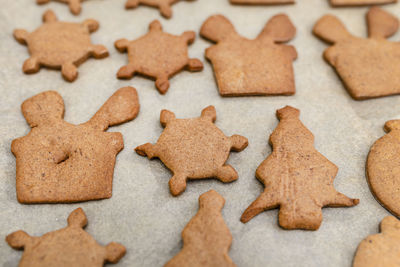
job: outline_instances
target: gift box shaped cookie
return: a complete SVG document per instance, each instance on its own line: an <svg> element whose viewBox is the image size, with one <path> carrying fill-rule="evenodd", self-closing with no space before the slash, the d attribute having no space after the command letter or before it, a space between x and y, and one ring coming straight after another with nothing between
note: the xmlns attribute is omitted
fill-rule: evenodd
<svg viewBox="0 0 400 267"><path fill-rule="evenodd" d="M124 145L121 132L105 132L109 126L116 125L133 119L137 116L139 109L139 104L136 90L131 87L124 87L115 92L100 109L88 122L78 125L71 124L63 120L64 110L63 98L55 91L44 92L30 98L22 103L22 111L25 118L32 129L28 135L14 140L11 146L12 153L16 156L16 187L18 201L22 203L64 203L84 201L107 198L111 198L114 166L117 154L122 150Z"/></svg>
<svg viewBox="0 0 400 267"><path fill-rule="evenodd" d="M313 30L314 34L331 45L324 53L324 58L337 72L351 96L357 100L386 96L400 93L400 44L397 42L392 42L385 39L397 33L399 25L397 18L383 10L377 7L373 7L368 12L366 17L368 26L368 38L361 38L351 35L337 17L330 15L326 15L319 20L315 25Z"/></svg>
<svg viewBox="0 0 400 267"><path fill-rule="evenodd" d="M206 58L210 60L213 66L220 93L223 96L269 95L293 95L295 92L294 74L292 65L292 61L297 58L297 52L293 46L281 44L289 41L294 37L296 30L287 16L283 14L279 14L270 19L263 30L256 39L252 40L243 37L238 34L228 19L221 15L212 16L206 20L201 29L200 34L205 38L217 43L206 50Z"/></svg>

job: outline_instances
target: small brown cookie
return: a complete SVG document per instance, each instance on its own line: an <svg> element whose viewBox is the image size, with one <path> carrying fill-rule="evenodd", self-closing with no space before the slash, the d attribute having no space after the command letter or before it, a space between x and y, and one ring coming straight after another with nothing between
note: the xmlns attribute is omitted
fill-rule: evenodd
<svg viewBox="0 0 400 267"><path fill-rule="evenodd" d="M291 4L295 3L295 0L231 0L229 1L233 4L250 5L274 5L287 4Z"/></svg>
<svg viewBox="0 0 400 267"><path fill-rule="evenodd" d="M143 4L144 5L158 8L163 16L167 18L171 18L173 12L172 11L171 6L175 3L176 3L182 0L127 0L126 5L125 3L125 8L128 9L136 8L139 4ZM190 1L194 1L192 0L187 0Z"/></svg>
<svg viewBox="0 0 400 267"><path fill-rule="evenodd" d="M76 15L80 14L81 10L81 2L85 1L83 0L52 0L55 1L68 4L71 12L72 13L75 15ZM50 0L36 0L37 4L46 4L50 2Z"/></svg>
<svg viewBox="0 0 400 267"><path fill-rule="evenodd" d="M88 223L86 216L82 209L78 208L71 213L68 218L68 226L59 230L47 233L40 237L34 237L30 236L25 232L21 230L8 235L5 241L14 249L25 250L18 266L21 267L69 267L74 266L97 267L103 266L105 262L116 263L125 255L126 251L125 247L118 243L113 242L104 247L97 243L95 239L85 231L83 229Z"/></svg>
<svg viewBox="0 0 400 267"><path fill-rule="evenodd" d="M169 182L170 191L175 196L181 194L186 188L187 179L202 179L215 177L223 182L231 182L237 179L238 175L234 168L230 165L225 164L231 151L242 151L248 146L248 139L239 135L234 135L230 137L225 136L223 132L214 125L216 118L216 110L212 105L202 110L200 118L182 119L175 118L175 114L167 110L161 110L160 121L165 128L155 145L148 143L140 146L135 149L138 154L142 156L147 156L149 159L157 157L173 172L173 176Z"/></svg>
<svg viewBox="0 0 400 267"><path fill-rule="evenodd" d="M322 208L326 206L333 207L349 207L359 204L359 199L351 199L335 190L333 182L338 170L336 166L317 151L313 146L314 136L299 120L300 110L287 106L277 111L277 117L281 121L270 137L269 141L273 149L273 153L266 158L257 169L256 176L266 187L264 191L246 210L240 219L244 224L265 210L279 208L279 223L282 228L291 229L318 230L322 221Z"/></svg>
<svg viewBox="0 0 400 267"><path fill-rule="evenodd" d="M380 225L381 233L369 236L360 243L357 250L353 263L353 267L391 267L400 266L400 221L391 216L387 216L382 221Z"/></svg>
<svg viewBox="0 0 400 267"><path fill-rule="evenodd" d="M128 53L129 64L120 68L116 76L121 79L127 79L131 78L137 73L156 79L155 83L158 90L161 94L165 94L169 88L169 78L185 68L192 72L203 70L203 65L201 61L197 59L190 59L188 56L188 45L194 42L196 34L192 31L188 31L179 36L169 34L162 31L162 27L159 21L155 20L149 25L149 31L145 36L133 41L129 41L126 39L122 39L115 42L116 49L121 53L126 52Z"/></svg>
<svg viewBox="0 0 400 267"><path fill-rule="evenodd" d="M213 66L220 93L223 96L268 95L293 95L295 91L294 73L293 72L292 61L297 58L297 53L294 47L281 44L289 41L294 37L296 30L287 16L282 13L271 18L266 25L263 30L256 39L250 40L237 34L233 26L228 19L221 15L212 16L206 20L201 29L200 34L205 38L218 43L206 49L206 58L210 60Z"/></svg>
<svg viewBox="0 0 400 267"><path fill-rule="evenodd" d="M334 6L338 7L343 6L358 6L375 5L384 4L395 3L398 1L396 0L330 0L331 5Z"/></svg>
<svg viewBox="0 0 400 267"><path fill-rule="evenodd" d="M27 74L37 73L42 66L53 69L60 69L65 80L72 82L77 78L78 74L77 66L84 62L90 57L101 59L108 56L107 48L102 45L92 45L90 38L90 33L94 32L99 28L99 23L91 18L81 23L59 22L53 11L49 10L43 14L44 24L32 33L28 33L26 30L18 29L14 31L14 37L19 43L27 45L31 56L23 65L23 71Z"/></svg>
<svg viewBox="0 0 400 267"><path fill-rule="evenodd" d="M366 170L367 178L371 191L375 197L380 203L383 206L396 216L400 216L400 164L399 160L400 150L400 120L391 120L386 123L384 128L387 134L376 141L371 148L367 158Z"/></svg>
<svg viewBox="0 0 400 267"><path fill-rule="evenodd" d="M342 23L334 15L326 15L319 20L315 25L313 30L314 34L323 40L333 45L324 51L324 57L336 70L348 91L353 98L359 100L379 97L396 94L400 94L400 62L398 59L400 56L400 44L397 42L391 42L385 39L393 35L397 31L399 24L397 18L377 7L373 7L367 12L368 34L369 38L365 39L353 36L347 31Z"/></svg>
<svg viewBox="0 0 400 267"><path fill-rule="evenodd" d="M236 266L230 258L228 252L232 242L232 236L222 216L221 211L225 203L225 199L213 189L199 196L199 211L190 221L186 226L182 232L183 246L182 250L164 266L166 267L232 267Z"/></svg>
<svg viewBox="0 0 400 267"><path fill-rule="evenodd" d="M32 129L28 135L14 140L11 145L11 149L16 158L16 187L18 201L22 203L63 203L85 201L112 197L112 187L113 173L116 156L123 148L123 139L121 133L115 132L105 132L109 126L120 124L133 119L137 116L139 109L138 97L135 89L131 87L124 87L115 92L100 109L88 122L78 125L74 125L64 121L64 105L62 97L56 91L47 91L30 98L22 104L22 112Z"/></svg>

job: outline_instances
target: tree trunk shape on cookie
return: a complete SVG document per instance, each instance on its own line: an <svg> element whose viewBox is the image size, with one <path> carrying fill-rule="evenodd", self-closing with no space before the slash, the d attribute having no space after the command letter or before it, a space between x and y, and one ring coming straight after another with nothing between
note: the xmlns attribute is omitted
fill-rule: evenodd
<svg viewBox="0 0 400 267"><path fill-rule="evenodd" d="M234 267L236 266L230 258L228 252L232 242L232 236L222 216L221 211L225 203L225 199L214 190L210 190L199 197L199 211L189 222L182 232L183 246L182 250L163 267Z"/></svg>
<svg viewBox="0 0 400 267"><path fill-rule="evenodd" d="M337 207L343 206L348 207L358 204L358 199L351 199L336 191L333 186L333 182L338 170L336 166L317 151L313 146L314 136L299 120L300 111L292 107L288 106L277 111L277 117L281 121L270 137L270 142L273 148L273 153L257 167L256 176L265 186L265 191L246 209L240 220L245 223L261 212L279 207L279 225L286 229L296 229L317 230L322 222L322 208L326 206Z"/></svg>

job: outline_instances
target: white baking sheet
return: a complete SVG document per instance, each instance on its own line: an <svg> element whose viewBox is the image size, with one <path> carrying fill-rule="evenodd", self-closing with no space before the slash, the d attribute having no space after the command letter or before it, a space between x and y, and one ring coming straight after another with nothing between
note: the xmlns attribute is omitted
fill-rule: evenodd
<svg viewBox="0 0 400 267"><path fill-rule="evenodd" d="M351 32L360 36L366 36L365 14L368 8L331 8L326 0L299 0L297 4L288 6L232 6L225 0L211 0L183 1L173 6L173 19L165 20L155 8L143 7L127 11L123 8L125 0L91 0L83 3L83 11L80 16L73 16L65 5L59 3L37 6L34 0L0 0L0 231L0 239L20 228L35 236L66 226L66 218L73 209L81 206L88 216L89 224L87 229L102 245L112 241L120 242L127 247L127 253L117 266L162 266L182 248L181 231L198 209L198 195L215 188L226 200L223 215L233 235L233 241L230 256L238 266L350 266L358 243L367 235L377 233L380 220L389 213L376 202L370 192L365 177L365 160L370 147L375 140L384 134L382 128L386 120L400 117L400 96L357 102L351 99L331 67L322 60L322 52L328 46L311 34L311 29L318 18L327 13L333 13L340 17ZM118 155L114 176L113 198L106 200L66 205L22 205L17 202L15 188L15 159L10 150L11 141L28 133L29 128L20 111L20 104L29 97L46 90L57 90L65 100L66 111L65 120L75 124L87 121L116 89L128 85L136 87L140 96L141 110L136 120L109 130L122 132L126 148ZM296 38L291 42L297 49L299 57L294 64L297 92L293 97L257 97L223 98L219 96L211 66L204 58L204 50L212 44L199 37L190 48L190 55L204 61L205 69L198 73L183 72L172 78L169 93L161 96L155 88L153 81L139 77L126 81L115 79L116 70L127 62L126 54L119 54L113 46L114 41L120 38L134 39L146 33L149 22L159 18L167 32L178 34L190 29L197 32L207 17L218 12L228 17L240 33L253 39L262 29L269 18L280 12L288 14L297 28ZM323 223L318 231L286 231L277 226L277 210L264 212L245 225L239 221L242 211L262 192L263 187L254 176L256 168L272 151L267 142L270 133L277 125L275 110L287 105L293 105L301 110L301 120L315 134L315 147L340 168L335 183L336 188L351 197L360 198L360 204L352 208L327 208L323 210ZM249 138L249 147L243 152L231 154L228 162L239 172L239 180L230 184L224 184L216 180L189 182L183 195L174 198L169 192L168 183L171 173L157 160L149 160L136 154L133 150L137 145L156 141L162 130L159 121L159 111L164 108L174 111L179 118L198 116L203 108L212 104L217 108L217 124L227 135L240 134ZM79 68L79 79L73 83L66 83L59 72L43 69L37 74L28 76L22 73L21 67L28 55L27 48L17 43L12 36L13 29L22 28L32 31L41 25L41 16L47 8L53 9L61 20L82 21L87 18L97 19L101 25L99 30L92 35L92 42L107 45L111 56L102 60L89 60ZM16 266L22 253L11 249L4 241L0 241L0 265L4 267ZM389 5L383 7L397 15L400 10L400 5ZM392 40L400 39L397 34Z"/></svg>

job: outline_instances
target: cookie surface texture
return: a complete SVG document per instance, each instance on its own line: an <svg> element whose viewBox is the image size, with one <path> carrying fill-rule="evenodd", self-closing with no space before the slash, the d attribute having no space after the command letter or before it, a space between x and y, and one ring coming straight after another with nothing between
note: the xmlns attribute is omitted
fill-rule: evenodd
<svg viewBox="0 0 400 267"><path fill-rule="evenodd" d="M126 5L125 3L125 8L128 9L136 8L140 4L158 8L160 11L161 15L167 18L171 18L173 13L171 7L174 4L182 0L127 0ZM186 0L189 1L194 1L192 0Z"/></svg>
<svg viewBox="0 0 400 267"><path fill-rule="evenodd" d="M400 43L396 42L391 42L386 39L397 32L399 24L397 18L377 7L372 7L368 12L366 17L368 26L368 38L361 38L353 36L347 31L342 23L334 15L326 15L319 20L315 25L313 31L315 35L328 43L333 45L324 51L324 58L329 64L334 67L351 96L355 99L359 100L386 96L400 93L400 61L396 59L400 56Z"/></svg>
<svg viewBox="0 0 400 267"><path fill-rule="evenodd" d="M25 118L32 129L28 135L14 140L11 145L11 149L16 158L16 187L18 201L22 203L66 203L108 198L112 197L112 186L113 174L116 156L123 148L123 141L122 134L117 132L105 132L109 126L116 125L133 119L137 116L139 109L138 97L135 89L131 87L118 89L88 122L78 125L71 124L63 120L64 110L63 98L56 92L52 91L44 92L30 98L22 104L22 111Z"/></svg>
<svg viewBox="0 0 400 267"><path fill-rule="evenodd" d="M335 190L333 184L338 168L315 149L313 145L315 136L299 121L300 110L287 106L277 111L277 116L280 122L270 137L270 143L273 149L272 154L267 157L256 170L256 178L265 185L265 191L246 209L240 220L245 223L249 221L255 216L266 210L279 208L279 225L285 229L294 229L317 230L322 222L322 208L326 206L333 207L349 207L359 204L359 199L351 199Z"/></svg>
<svg viewBox="0 0 400 267"><path fill-rule="evenodd" d="M80 14L81 10L81 2L85 1L83 0L52 0L54 1L60 2L63 3L68 4L71 12L72 13L75 15L76 15ZM51 0L36 0L37 4L45 4L50 2Z"/></svg>
<svg viewBox="0 0 400 267"><path fill-rule="evenodd" d="M201 117L188 119L179 119L175 118L175 114L167 110L161 110L160 122L165 128L155 145L148 143L135 148L138 155L147 156L149 159L157 157L173 172L173 177L169 180L169 185L172 195L176 196L182 193L186 188L187 179L195 179L216 178L223 182L231 182L237 179L238 175L235 169L231 166L225 164L231 151L242 151L248 146L248 139L239 135L227 136L218 128L214 124L216 117L216 110L212 105L202 110Z"/></svg>
<svg viewBox="0 0 400 267"><path fill-rule="evenodd" d="M341 6L358 6L375 5L384 4L395 3L398 1L396 0L330 0L331 5L340 7Z"/></svg>
<svg viewBox="0 0 400 267"><path fill-rule="evenodd" d="M184 229L182 233L183 245L183 249L172 259L164 267L233 267L236 266L230 258L228 252L232 242L232 236L222 216L221 211L225 203L225 199L214 190L210 190L199 197L199 211L190 221Z"/></svg>
<svg viewBox="0 0 400 267"><path fill-rule="evenodd" d="M33 237L21 230L8 235L6 238L7 243L14 249L24 249L23 255L18 266L21 267L68 267L72 266L81 267L99 267L103 266L105 262L116 263L125 255L126 251L125 247L121 244L112 242L105 246L98 244L94 238L82 229L87 225L87 219L85 214L80 207L71 213L68 218L68 226L59 230L47 233L40 237Z"/></svg>
<svg viewBox="0 0 400 267"><path fill-rule="evenodd" d="M221 15L212 16L206 20L202 26L200 33L205 39L218 43L206 49L206 58L211 61L214 71L220 94L225 96L268 95L293 95L295 91L294 73L292 63L297 57L297 52L293 46L281 44L289 41L295 36L296 30L287 16L282 13L271 18L257 38L252 40L243 37L236 33L235 29L228 19Z"/></svg>
<svg viewBox="0 0 400 267"><path fill-rule="evenodd" d="M169 88L169 78L185 68L191 72L200 71L204 68L201 61L197 59L190 59L188 55L188 45L194 42L196 34L192 31L185 32L179 36L169 34L162 31L162 27L159 21L155 20L150 24L148 33L144 36L136 40L130 41L126 39L121 39L115 42L115 46L118 51L128 53L129 64L120 68L116 76L121 79L128 79L133 77L135 73L141 74L148 77L154 78L156 87L161 94L165 94Z"/></svg>
<svg viewBox="0 0 400 267"><path fill-rule="evenodd" d="M384 129L386 130L387 134L376 141L371 148L368 157L366 167L367 178L369 186L374 196L380 203L383 206L396 216L400 216L400 197L399 193L400 189L400 166L399 162L400 148L400 120L392 120L387 122L386 123Z"/></svg>
<svg viewBox="0 0 400 267"><path fill-rule="evenodd" d="M32 33L28 33L26 30L18 29L14 31L14 37L19 43L27 45L31 57L23 63L23 71L27 74L37 73L41 67L45 67L53 69L60 69L64 79L70 82L74 81L78 76L78 72L77 67L90 57L101 59L108 56L108 49L102 45L95 45L91 43L90 37L90 33L94 32L99 28L99 23L92 19L85 20L83 23L77 23L63 22L59 21L53 12L50 10L43 15L44 24Z"/></svg>
<svg viewBox="0 0 400 267"><path fill-rule="evenodd" d="M295 3L295 0L231 0L229 1L233 4L250 5L273 5L286 4L290 4Z"/></svg>
<svg viewBox="0 0 400 267"><path fill-rule="evenodd" d="M400 266L400 221L395 218L395 217L389 216L383 219L380 225L381 233L369 236L360 243L357 250L353 263L353 267L379 267Z"/></svg>

